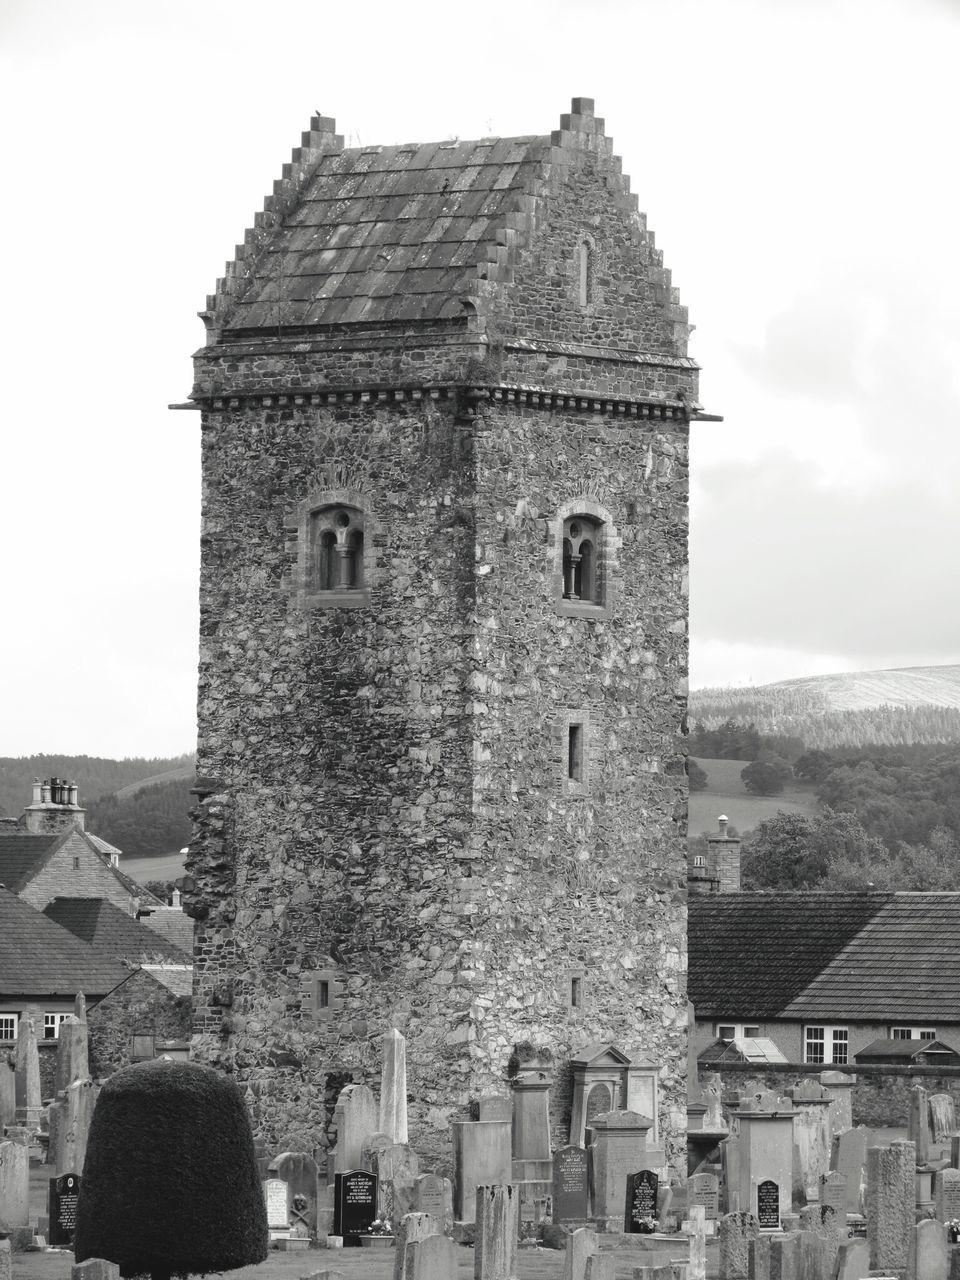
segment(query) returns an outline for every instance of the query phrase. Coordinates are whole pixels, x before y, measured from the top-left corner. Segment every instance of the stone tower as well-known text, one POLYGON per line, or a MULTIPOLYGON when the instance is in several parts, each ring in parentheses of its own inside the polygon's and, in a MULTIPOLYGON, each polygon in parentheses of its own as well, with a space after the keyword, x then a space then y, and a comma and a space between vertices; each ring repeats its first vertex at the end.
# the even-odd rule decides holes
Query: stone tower
POLYGON ((382 1032, 396 1026, 407 1039, 411 1143, 441 1153, 450 1119, 503 1080, 515 1046, 545 1048, 557 1064, 550 1111, 557 1141, 567 1140, 571 1054, 601 1040, 660 1068, 661 1127, 678 1152, 685 1117, 685 708, 687 644, 687 432, 697 408, 697 365, 686 355, 689 324, 590 99, 579 98, 551 135, 344 149, 333 120, 316 117, 202 315, 209 342, 197 355, 193 403, 202 409, 204 487, 197 829, 188 860, 185 905, 197 921, 195 1054, 232 1071, 246 1087, 256 1129, 269 1145, 296 1132, 321 1142, 333 1087, 353 1078, 376 1086, 382 1032))

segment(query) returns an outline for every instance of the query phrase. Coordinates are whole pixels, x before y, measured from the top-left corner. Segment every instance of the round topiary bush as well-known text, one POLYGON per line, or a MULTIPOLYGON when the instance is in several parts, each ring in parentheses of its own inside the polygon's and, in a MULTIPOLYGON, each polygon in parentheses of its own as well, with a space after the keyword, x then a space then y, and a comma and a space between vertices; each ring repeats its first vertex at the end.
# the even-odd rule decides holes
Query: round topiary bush
POLYGON ((112 1076, 101 1090, 92 1119, 77 1208, 74 1253, 78 1263, 95 1256, 117 1263, 124 1278, 150 1273, 157 1280, 175 1275, 226 1271, 265 1260, 268 1246, 266 1213, 247 1112, 237 1085, 210 1068, 179 1061, 157 1060, 124 1068, 112 1076))

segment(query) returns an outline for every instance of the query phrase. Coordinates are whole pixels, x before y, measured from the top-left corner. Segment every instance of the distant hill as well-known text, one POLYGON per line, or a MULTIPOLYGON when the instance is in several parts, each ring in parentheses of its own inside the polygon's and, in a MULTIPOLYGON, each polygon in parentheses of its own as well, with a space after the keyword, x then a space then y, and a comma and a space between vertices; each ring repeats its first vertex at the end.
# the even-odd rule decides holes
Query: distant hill
POLYGON ((130 798, 145 788, 169 782, 193 781, 196 773, 195 763, 192 756, 188 764, 156 774, 151 775, 139 781, 131 783, 114 793, 117 800, 122 801, 130 798))
POLYGON ((761 734, 798 735, 808 747, 862 746, 868 744, 938 743, 960 741, 960 664, 797 678, 755 687, 727 688, 706 688, 690 691, 690 722, 714 729, 727 720, 754 724, 761 734))
POLYGON ((761 822, 775 817, 778 812, 798 813, 811 818, 819 811, 814 786, 797 779, 791 779, 780 794, 773 796, 754 795, 748 792, 740 776, 749 761, 726 759, 701 759, 697 761, 707 775, 707 786, 703 791, 691 792, 689 799, 688 831, 690 836, 716 833, 718 829, 717 817, 725 815, 741 835, 751 830, 761 822))
POLYGON ((97 757, 42 754, 15 758, 0 757, 0 812, 17 818, 32 799, 32 786, 35 776, 42 779, 54 776, 78 783, 80 804, 86 807, 101 796, 118 792, 131 786, 174 776, 187 778, 193 774, 194 755, 187 753, 173 758, 132 758, 121 760, 97 757))
POLYGON ((125 788, 124 792, 100 797, 89 805, 87 813, 87 829, 119 848, 126 856, 140 858, 167 855, 184 847, 192 835, 192 825, 188 810, 194 807, 194 798, 189 794, 193 782, 192 767, 187 775, 125 788))

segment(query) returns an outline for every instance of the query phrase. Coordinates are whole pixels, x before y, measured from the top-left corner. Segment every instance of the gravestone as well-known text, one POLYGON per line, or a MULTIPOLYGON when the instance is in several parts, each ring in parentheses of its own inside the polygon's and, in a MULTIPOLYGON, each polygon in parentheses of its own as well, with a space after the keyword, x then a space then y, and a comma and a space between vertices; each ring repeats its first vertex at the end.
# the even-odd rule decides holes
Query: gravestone
POLYGON ((953 1097, 948 1093, 936 1093, 930 1095, 928 1100, 930 1115, 932 1140, 938 1146, 942 1148, 949 1140, 957 1130, 956 1111, 953 1097))
POLYGON ((14 1067, 3 1054, 0 1058, 0 1134, 5 1127, 15 1123, 16 1113, 16 1084, 14 1067))
POLYGON ((334 1156, 334 1174, 343 1173, 363 1167, 363 1154, 366 1140, 378 1131, 379 1107, 371 1090, 362 1084, 352 1084, 344 1087, 338 1096, 334 1111, 333 1123, 336 1130, 336 1146, 334 1156))
POLYGON ((394 1280, 411 1280, 409 1268, 412 1255, 407 1251, 410 1245, 441 1233, 440 1219, 426 1212, 415 1212, 404 1215, 396 1225, 396 1233, 393 1276, 394 1280))
POLYGON ((722 1086, 720 1076, 715 1073, 708 1076, 701 1087, 701 1097, 707 1108, 703 1118, 702 1129, 707 1132, 728 1132, 729 1127, 722 1114, 722 1086))
POLYGON ((834 1140, 831 1161, 831 1168, 843 1174, 847 1188, 846 1209, 848 1214, 861 1214, 861 1185, 866 1164, 868 1148, 873 1145, 873 1130, 862 1126, 841 1132, 834 1140))
POLYGON ((845 1176, 840 1171, 830 1171, 821 1175, 819 1182, 819 1204, 823 1207, 829 1207, 835 1212, 840 1225, 844 1225, 846 1221, 847 1209, 847 1186, 845 1176))
POLYGON ((576 1146, 565 1146, 555 1151, 553 1158, 553 1222, 558 1223, 584 1221, 589 1216, 589 1185, 587 1152, 585 1148, 576 1146))
POLYGON ((31 1016, 24 1016, 20 1021, 19 1031, 15 1052, 15 1072, 16 1116, 18 1124, 25 1125, 34 1130, 39 1126, 41 1106, 41 1094, 38 1046, 34 1021, 31 1016))
POLYGON ((89 1079, 87 1024, 72 1014, 64 1018, 58 1029, 54 1093, 58 1097, 77 1081, 89 1079))
POLYGON ((271 1180, 278 1179, 287 1184, 289 1191, 289 1222, 291 1226, 302 1225, 309 1239, 317 1239, 318 1170, 316 1162, 309 1154, 301 1152, 282 1152, 271 1162, 268 1171, 271 1180))
MULTIPOLYGON (((473 1222, 476 1205, 476 1193, 478 1185, 507 1185, 512 1177, 511 1122, 509 1118, 505 1120, 455 1121, 452 1125, 454 1168, 454 1215, 457 1221, 473 1222)), ((484 1114, 483 1098, 480 1115, 484 1114)))
POLYGON ((408 1243, 405 1249, 404 1272, 404 1280, 452 1280, 457 1274, 457 1246, 451 1238, 435 1234, 408 1243))
POLYGON ((771 1179, 765 1179, 757 1184, 757 1220, 760 1230, 779 1230, 781 1225, 780 1206, 780 1200, 781 1192, 779 1184, 771 1179))
POLYGON ((3 1140, 0 1144, 0 1230, 29 1226, 29 1149, 23 1144, 3 1140))
POLYGON ((57 1175, 78 1171, 82 1174, 90 1128, 99 1088, 89 1079, 75 1081, 66 1089, 56 1126, 55 1168, 57 1175))
POLYGON ((511 1095, 500 1093, 490 1093, 481 1096, 478 1103, 478 1117, 480 1122, 508 1122, 512 1123, 513 1103, 511 1095))
POLYGON ((119 1265, 103 1259, 92 1258, 71 1267, 71 1280, 120 1280, 120 1272, 119 1265))
POLYGON ((948 1280, 948 1253, 946 1233, 943 1224, 935 1220, 928 1219, 920 1221, 912 1230, 906 1280, 948 1280))
POLYGON ((291 1193, 287 1183, 278 1178, 269 1178, 262 1183, 267 1216, 268 1229, 272 1240, 289 1236, 290 1226, 291 1193))
POLYGON ((646 1229, 644 1223, 657 1220, 657 1199, 659 1184, 658 1176, 653 1170, 645 1169, 627 1176, 626 1184, 625 1221, 625 1232, 636 1233, 646 1229))
POLYGON ((646 1135, 651 1123, 649 1119, 633 1112, 615 1111, 595 1117, 589 1127, 592 1180, 592 1216, 600 1221, 605 1221, 609 1230, 623 1230, 627 1176, 646 1164, 646 1135))
POLYGON ((402 1183, 412 1191, 413 1182, 419 1172, 419 1162, 416 1153, 409 1145, 393 1143, 388 1134, 378 1133, 368 1139, 364 1146, 362 1166, 378 1176, 378 1217, 392 1219, 397 1215, 395 1183, 402 1183))
POLYGON ((831 1133, 836 1134, 852 1126, 852 1094, 856 1081, 856 1076, 837 1070, 827 1070, 820 1073, 819 1080, 830 1098, 829 1108, 831 1133))
POLYGON ((799 1232, 795 1231, 789 1234, 770 1237, 770 1253, 769 1258, 770 1280, 799 1280, 800 1259, 799 1254, 799 1232))
POLYGON ((908 1116, 907 1137, 915 1146, 917 1167, 927 1166, 930 1159, 930 1128, 927 1090, 921 1084, 910 1088, 910 1106, 908 1116))
POLYGON ((474 1265, 475 1280, 515 1280, 519 1231, 519 1189, 514 1185, 481 1186, 476 1189, 476 1221, 474 1265))
POLYGON ((759 1230, 757 1219, 753 1214, 739 1212, 726 1214, 719 1220, 719 1259, 721 1280, 748 1280, 748 1242, 758 1238, 759 1230))
POLYGON ((406 1041, 399 1031, 392 1029, 383 1035, 382 1053, 383 1057, 379 1117, 379 1131, 388 1134, 393 1144, 406 1144, 408 1140, 407 1119, 406 1058, 406 1041))
POLYGON ((48 1201, 49 1235, 49 1243, 51 1247, 72 1247, 74 1238, 76 1223, 76 1209, 81 1180, 76 1174, 69 1173, 49 1180, 48 1201))
POLYGON ((563 1259, 562 1280, 585 1280, 587 1260, 599 1253, 599 1243, 596 1232, 589 1228, 579 1228, 567 1237, 563 1259))
POLYGON ((453 1223, 452 1185, 449 1179, 443 1178, 436 1174, 428 1173, 415 1178, 414 1189, 415 1212, 427 1214, 441 1224, 444 1232, 449 1233, 453 1223))
POLYGON ((885 1273, 904 1270, 908 1264, 910 1234, 915 1222, 915 1147, 912 1142, 894 1141, 887 1147, 870 1147, 867 1153, 867 1197, 866 1202, 867 1236, 870 1252, 871 1270, 885 1273))
POLYGON ((355 1242, 358 1236, 367 1234, 377 1215, 377 1177, 366 1170, 350 1170, 336 1175, 334 1193, 335 1201, 334 1230, 333 1234, 344 1238, 344 1242, 355 1242))
POLYGON ((869 1250, 866 1240, 858 1238, 840 1240, 837 1257, 836 1280, 866 1280, 869 1274, 869 1250))
POLYGON ((687 1191, 688 1205, 691 1210, 695 1206, 701 1206, 704 1211, 705 1221, 715 1222, 719 1214, 719 1180, 714 1174, 692 1174, 687 1181, 687 1191))
POLYGON ((598 1253, 587 1257, 583 1280, 616 1280, 615 1259, 612 1254, 606 1254, 598 1253))
POLYGON ((939 1221, 960 1220, 960 1170, 950 1167, 939 1170, 936 1175, 935 1196, 936 1216, 939 1221))
POLYGON ((739 1135, 735 1133, 719 1142, 722 1168, 723 1208, 725 1212, 741 1212, 741 1147, 739 1135))
POLYGON ((586 1098, 585 1117, 585 1128, 590 1128, 592 1119, 613 1109, 613 1100, 610 1089, 605 1083, 596 1083, 591 1088, 586 1098))
POLYGON ((692 1203, 688 1209, 688 1217, 689 1259, 687 1280, 706 1280, 706 1224, 705 1209, 703 1203, 692 1203))
POLYGON ((748 1280, 770 1280, 771 1237, 767 1235, 748 1241, 748 1280))

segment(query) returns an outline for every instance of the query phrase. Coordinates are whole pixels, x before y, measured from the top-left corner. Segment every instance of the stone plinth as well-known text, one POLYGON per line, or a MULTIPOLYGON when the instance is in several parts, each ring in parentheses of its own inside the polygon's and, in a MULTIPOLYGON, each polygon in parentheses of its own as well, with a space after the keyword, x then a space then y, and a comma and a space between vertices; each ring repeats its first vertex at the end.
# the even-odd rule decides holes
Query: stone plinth
POLYGON ((591 1195, 593 1216, 609 1230, 623 1231, 625 1226, 627 1178, 645 1167, 648 1160, 646 1137, 651 1125, 650 1118, 628 1111, 611 1111, 593 1118, 589 1127, 592 1180, 591 1195))

